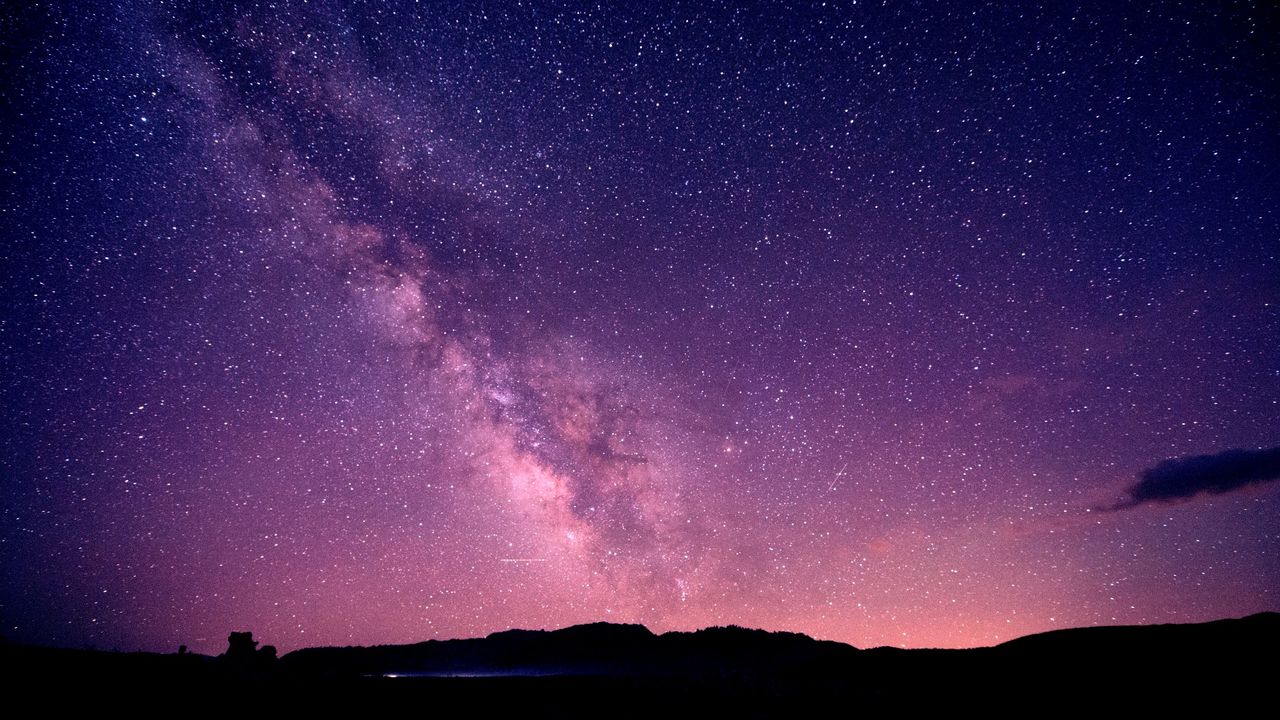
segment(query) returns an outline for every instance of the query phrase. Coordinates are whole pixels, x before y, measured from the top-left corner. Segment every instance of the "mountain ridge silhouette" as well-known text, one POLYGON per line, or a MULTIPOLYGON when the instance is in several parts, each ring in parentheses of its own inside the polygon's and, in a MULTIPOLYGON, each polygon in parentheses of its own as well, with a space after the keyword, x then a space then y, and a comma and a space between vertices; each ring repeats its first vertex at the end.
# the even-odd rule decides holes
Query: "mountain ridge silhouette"
MULTIPOLYGON (((834 703, 870 710, 1035 707, 1049 699, 1064 707, 1184 708, 1201 705, 1217 710, 1266 701, 1271 697, 1271 661, 1280 643, 1280 612, 1263 612, 1244 617, 1197 623, 1069 628, 1024 636, 992 646, 966 649, 907 649, 885 646, 863 649, 794 632, 761 630, 732 625, 657 634, 642 625, 599 622, 551 630, 510 629, 483 636, 395 645, 302 648, 276 659, 273 653, 229 653, 216 657, 195 654, 123 653, 0 644, 3 674, 16 696, 111 699, 133 703, 170 702, 199 697, 259 697, 294 703, 349 703, 352 709, 416 710, 424 707, 567 717, 597 714, 604 707, 614 716, 637 717, 699 711, 763 717, 822 710, 834 703)), ((245 633, 232 633, 244 648, 254 641, 245 633)))

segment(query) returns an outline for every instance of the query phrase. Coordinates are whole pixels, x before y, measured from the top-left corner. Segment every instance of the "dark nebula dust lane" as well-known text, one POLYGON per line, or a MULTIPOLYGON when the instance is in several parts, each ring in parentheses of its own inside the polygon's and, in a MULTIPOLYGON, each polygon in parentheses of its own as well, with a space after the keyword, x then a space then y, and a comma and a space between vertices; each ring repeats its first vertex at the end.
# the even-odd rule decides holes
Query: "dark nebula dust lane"
POLYGON ((962 3, 736 4, 418 3, 121 3, 4 9, 3 147, 0 481, 0 631, 6 639, 57 645, 219 651, 229 630, 247 630, 284 650, 310 645, 394 643, 598 621, 641 622, 658 631, 730 624, 797 631, 859 645, 976 646, 1062 626, 1200 621, 1280 608, 1280 487, 1276 480, 1280 357, 1276 12, 1264 3, 1028 5, 962 3))

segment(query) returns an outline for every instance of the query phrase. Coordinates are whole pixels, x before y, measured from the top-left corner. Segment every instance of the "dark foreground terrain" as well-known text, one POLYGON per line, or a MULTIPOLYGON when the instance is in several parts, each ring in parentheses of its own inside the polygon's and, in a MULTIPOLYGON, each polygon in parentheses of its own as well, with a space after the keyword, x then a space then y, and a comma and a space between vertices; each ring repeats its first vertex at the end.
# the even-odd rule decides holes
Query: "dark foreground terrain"
POLYGON ((247 634, 235 634, 228 653, 217 657, 188 654, 122 653, 0 645, 7 698, 38 701, 44 709, 75 706, 172 713, 321 710, 343 712, 396 711, 421 716, 487 716, 510 711, 525 716, 646 717, 713 713, 717 716, 857 715, 870 712, 977 710, 1004 713, 1130 709, 1226 710, 1275 707, 1280 614, 1264 614, 1200 624, 1072 629, 1028 636, 995 647, 964 650, 858 649, 797 634, 767 632, 733 627, 656 635, 640 625, 593 624, 552 631, 506 631, 483 638, 364 648, 309 648, 276 659, 271 648, 258 649, 247 634))

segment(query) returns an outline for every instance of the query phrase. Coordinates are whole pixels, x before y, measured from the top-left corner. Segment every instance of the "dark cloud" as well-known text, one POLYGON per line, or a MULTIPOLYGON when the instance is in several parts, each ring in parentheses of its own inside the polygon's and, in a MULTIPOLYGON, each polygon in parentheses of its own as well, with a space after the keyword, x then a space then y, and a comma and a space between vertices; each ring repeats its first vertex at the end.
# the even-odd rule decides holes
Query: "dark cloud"
POLYGON ((1250 485, 1268 482, 1280 479, 1280 447, 1261 450, 1230 450, 1215 454, 1168 459, 1143 472, 1140 480, 1127 489, 1126 497, 1116 504, 1099 508, 1108 511, 1122 510, 1153 502, 1174 502, 1191 498, 1201 494, 1222 494, 1250 485))

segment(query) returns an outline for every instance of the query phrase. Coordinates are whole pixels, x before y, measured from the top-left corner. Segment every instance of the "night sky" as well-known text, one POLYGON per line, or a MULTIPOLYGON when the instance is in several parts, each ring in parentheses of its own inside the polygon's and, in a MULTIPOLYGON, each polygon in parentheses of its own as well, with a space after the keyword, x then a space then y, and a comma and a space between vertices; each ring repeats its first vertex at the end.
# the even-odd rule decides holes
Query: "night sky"
POLYGON ((1280 607, 1280 154, 1280 13, 1272 3, 838 3, 746 6, 699 3, 246 4, 223 11, 206 1, 6 7, 3 17, 0 384, 0 635, 11 640, 81 647, 219 652, 234 629, 281 647, 406 642, 598 621, 640 622, 657 631, 729 624, 795 631, 863 646, 977 646, 1063 626, 1201 621, 1280 607))

